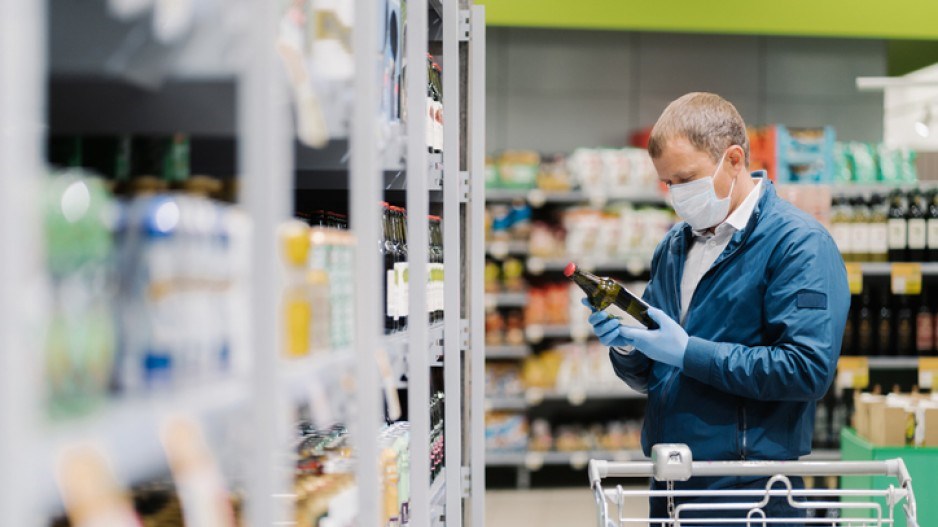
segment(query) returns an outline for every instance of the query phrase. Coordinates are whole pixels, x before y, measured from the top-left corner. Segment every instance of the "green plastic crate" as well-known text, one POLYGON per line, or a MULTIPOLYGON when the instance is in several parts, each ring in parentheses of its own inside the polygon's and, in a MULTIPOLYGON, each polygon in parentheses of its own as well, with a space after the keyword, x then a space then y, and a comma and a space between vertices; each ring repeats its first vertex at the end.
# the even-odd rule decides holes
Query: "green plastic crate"
MULTIPOLYGON (((841 434, 841 443, 842 459, 846 461, 878 461, 899 458, 903 459, 910 474, 917 505, 917 519, 920 526, 938 526, 938 503, 935 499, 938 495, 938 448, 892 447, 884 447, 876 446, 858 436, 853 429, 845 428, 841 434)), ((886 489, 890 484, 897 485, 897 479, 883 476, 850 476, 841 478, 841 488, 859 490, 886 489)), ((905 515, 901 505, 895 507, 894 515, 896 527, 906 527, 905 515)), ((844 511, 844 517, 868 517, 873 514, 865 515, 867 511, 844 511)), ((845 497, 843 501, 867 501, 862 498, 853 498, 845 497)), ((885 499, 877 499, 885 508, 885 499)))

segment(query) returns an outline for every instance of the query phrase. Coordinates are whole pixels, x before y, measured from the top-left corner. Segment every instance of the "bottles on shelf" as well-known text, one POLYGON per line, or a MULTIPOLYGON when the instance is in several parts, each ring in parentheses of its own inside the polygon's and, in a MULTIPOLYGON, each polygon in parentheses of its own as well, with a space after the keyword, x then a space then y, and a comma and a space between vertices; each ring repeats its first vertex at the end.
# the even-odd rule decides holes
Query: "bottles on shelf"
POLYGON ((445 397, 444 392, 438 391, 431 396, 430 403, 430 427, 431 431, 430 436, 430 457, 431 483, 438 476, 444 467, 445 455, 444 433, 445 397))
POLYGON ((237 208, 221 200, 225 185, 214 179, 189 174, 189 141, 181 134, 167 138, 53 138, 49 152, 53 163, 70 167, 52 174, 46 186, 43 223, 51 309, 46 329, 45 379, 47 404, 54 415, 83 413, 110 392, 128 393, 188 384, 232 372, 243 365, 247 344, 245 332, 247 312, 246 277, 248 262, 248 220, 237 208))
POLYGON ((934 304, 935 293, 932 284, 926 282, 920 295, 892 295, 885 283, 878 287, 866 286, 861 294, 853 296, 846 326, 841 355, 847 356, 933 356, 938 354, 938 313, 934 304))
POLYGON ((380 451, 379 460, 382 482, 382 500, 380 504, 382 526, 390 527, 404 525, 409 521, 410 489, 410 427, 408 422, 397 422, 384 429, 378 439, 380 451))
MULTIPOLYGON (((385 333, 392 333, 405 330, 410 313, 409 302, 409 292, 410 288, 407 237, 407 214, 404 208, 393 206, 387 203, 382 203, 382 220, 383 230, 379 248, 384 265, 385 333)), ((427 315, 430 322, 437 322, 443 319, 444 300, 443 271, 443 248, 442 219, 438 216, 428 216, 429 227, 428 266, 426 293, 427 315)))
POLYGON ((330 220, 314 220, 316 228, 299 221, 290 221, 281 227, 282 259, 285 265, 285 290, 283 298, 283 316, 285 331, 286 357, 296 358, 334 349, 345 349, 351 345, 354 328, 354 281, 352 276, 354 253, 354 238, 342 228, 343 224, 336 214, 323 213, 316 216, 335 218, 330 220))
POLYGON ((429 153, 439 153, 443 151, 443 104, 442 71, 432 55, 428 53, 427 58, 427 72, 428 76, 427 97, 427 108, 428 120, 426 132, 426 140, 429 153))
POLYGON ((938 192, 914 189, 908 192, 894 190, 887 196, 875 193, 868 198, 835 196, 832 200, 830 230, 845 260, 849 262, 921 262, 938 261, 938 192))

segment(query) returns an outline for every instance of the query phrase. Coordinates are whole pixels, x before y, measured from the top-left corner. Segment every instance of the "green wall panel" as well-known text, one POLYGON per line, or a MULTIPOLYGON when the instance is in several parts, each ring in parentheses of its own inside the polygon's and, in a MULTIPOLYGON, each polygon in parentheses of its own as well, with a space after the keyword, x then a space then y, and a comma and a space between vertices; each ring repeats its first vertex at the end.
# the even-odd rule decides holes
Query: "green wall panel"
POLYGON ((618 0, 475 0, 485 6, 488 25, 501 26, 715 33, 849 37, 901 39, 938 40, 938 0, 894 0, 887 2, 879 0, 716 0, 712 1, 688 0, 653 1, 618 0))

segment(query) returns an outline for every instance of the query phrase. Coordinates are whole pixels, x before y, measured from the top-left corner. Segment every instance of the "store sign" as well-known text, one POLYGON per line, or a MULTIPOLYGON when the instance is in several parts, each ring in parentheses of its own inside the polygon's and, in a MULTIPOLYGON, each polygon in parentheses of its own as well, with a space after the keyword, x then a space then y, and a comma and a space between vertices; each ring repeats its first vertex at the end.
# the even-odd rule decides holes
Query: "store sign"
POLYGON ((893 263, 891 267, 891 285, 892 293, 898 295, 917 295, 921 293, 922 287, 922 275, 921 264, 917 263, 893 263))
POLYGON ((867 357, 841 357, 838 362, 837 379, 837 387, 844 389, 862 389, 868 387, 869 383, 869 363, 867 357))
POLYGON ((922 389, 933 389, 935 385, 935 379, 938 378, 938 358, 934 357, 924 357, 919 359, 919 387, 922 389))
POLYGON ((845 263, 847 273, 849 288, 851 295, 858 295, 862 293, 863 285, 863 273, 861 264, 857 263, 845 263))

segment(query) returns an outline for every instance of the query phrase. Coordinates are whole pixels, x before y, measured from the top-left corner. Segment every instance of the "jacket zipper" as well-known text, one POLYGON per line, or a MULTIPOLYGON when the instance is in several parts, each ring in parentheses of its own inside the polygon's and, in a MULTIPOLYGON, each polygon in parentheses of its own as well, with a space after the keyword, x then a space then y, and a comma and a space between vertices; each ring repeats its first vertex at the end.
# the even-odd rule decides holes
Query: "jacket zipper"
POLYGON ((741 459, 744 460, 747 458, 747 451, 748 447, 747 442, 747 429, 748 431, 747 415, 745 405, 741 403, 739 407, 738 416, 738 425, 741 439, 741 443, 739 446, 739 454, 741 459))

